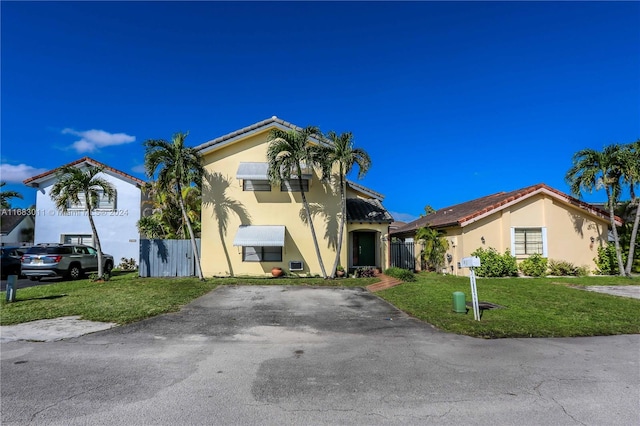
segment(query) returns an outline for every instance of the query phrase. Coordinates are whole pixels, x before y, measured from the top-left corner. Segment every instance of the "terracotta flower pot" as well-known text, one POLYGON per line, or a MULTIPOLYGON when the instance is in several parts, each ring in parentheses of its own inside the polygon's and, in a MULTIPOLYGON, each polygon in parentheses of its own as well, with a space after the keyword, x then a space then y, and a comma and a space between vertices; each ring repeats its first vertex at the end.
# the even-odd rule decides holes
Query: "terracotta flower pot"
POLYGON ((273 267, 271 271, 273 277, 279 277, 283 275, 283 271, 282 268, 278 267, 273 267))
POLYGON ((345 271, 341 270, 337 270, 339 271, 336 271, 336 276, 341 278, 345 276, 345 271))

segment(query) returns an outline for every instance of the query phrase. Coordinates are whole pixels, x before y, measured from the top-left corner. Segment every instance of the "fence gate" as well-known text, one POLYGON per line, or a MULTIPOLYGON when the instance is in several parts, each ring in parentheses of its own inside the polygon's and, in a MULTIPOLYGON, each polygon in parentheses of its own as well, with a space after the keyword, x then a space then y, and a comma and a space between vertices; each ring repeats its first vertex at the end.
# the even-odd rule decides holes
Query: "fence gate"
POLYGON ((391 254, 391 266, 414 271, 415 269, 415 251, 413 242, 393 242, 390 244, 391 254))
MULTIPOLYGON (((190 240, 140 239, 140 254, 139 277, 183 277, 195 275, 195 259, 190 240)), ((199 253, 200 249, 200 239, 196 239, 196 243, 199 253)))

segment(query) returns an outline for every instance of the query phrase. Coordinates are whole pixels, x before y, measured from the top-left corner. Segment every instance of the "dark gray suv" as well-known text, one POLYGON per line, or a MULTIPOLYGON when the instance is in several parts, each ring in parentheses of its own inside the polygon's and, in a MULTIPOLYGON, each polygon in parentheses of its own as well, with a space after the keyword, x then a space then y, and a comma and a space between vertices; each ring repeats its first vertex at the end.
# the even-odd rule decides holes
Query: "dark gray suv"
MULTIPOLYGON (((22 274, 33 280, 39 280, 43 277, 66 277, 73 280, 81 278, 86 272, 96 272, 98 269, 97 250, 92 247, 84 245, 72 244, 39 244, 28 249, 22 256, 22 274)), ((104 274, 109 274, 113 268, 114 263, 112 255, 103 254, 104 270, 104 274)))

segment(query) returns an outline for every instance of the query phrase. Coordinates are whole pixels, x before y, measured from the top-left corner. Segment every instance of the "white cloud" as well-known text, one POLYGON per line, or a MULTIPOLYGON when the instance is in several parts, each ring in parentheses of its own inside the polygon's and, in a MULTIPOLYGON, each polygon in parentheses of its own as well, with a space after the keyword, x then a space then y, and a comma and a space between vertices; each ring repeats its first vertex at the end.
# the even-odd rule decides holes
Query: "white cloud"
POLYGON ((3 163, 0 166, 0 180, 9 183, 22 183, 26 179, 37 175, 43 173, 47 171, 47 169, 37 168, 24 164, 14 165, 3 163))
POLYGON ((395 221, 410 222, 411 222, 419 218, 415 216, 407 213, 394 212, 390 212, 395 221))
POLYGON ((131 170, 136 173, 140 173, 142 174, 146 173, 146 170, 144 164, 142 164, 134 166, 131 170))
POLYGON ((71 134, 82 138, 74 143, 70 146, 79 153, 92 152, 104 147, 118 145, 134 142, 136 138, 124 133, 111 133, 101 130, 97 130, 77 131, 73 129, 67 128, 62 130, 62 134, 71 134))

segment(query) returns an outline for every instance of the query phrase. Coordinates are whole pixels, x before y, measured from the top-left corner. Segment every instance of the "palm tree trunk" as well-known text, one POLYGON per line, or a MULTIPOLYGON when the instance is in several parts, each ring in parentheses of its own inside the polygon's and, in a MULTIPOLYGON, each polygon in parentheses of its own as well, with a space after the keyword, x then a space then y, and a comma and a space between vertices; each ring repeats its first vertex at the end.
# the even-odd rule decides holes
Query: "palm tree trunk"
POLYGON ((606 190, 609 207, 610 221, 614 238, 614 242, 616 254, 617 261, 619 269, 619 273, 621 276, 625 276, 625 270, 624 265, 622 260, 621 249, 618 235, 617 230, 615 223, 614 201, 611 196, 611 192, 610 188, 606 185, 606 190))
POLYGON ((321 255, 315 229, 306 197, 303 186, 302 171, 299 162, 297 165, 297 177, 302 200, 305 211, 309 225, 311 229, 312 237, 316 253, 323 278, 327 280, 327 276, 324 265, 321 255))
POLYGON ((203 281, 204 279, 203 273, 201 267, 199 254, 195 240, 195 236, 193 232, 190 220, 187 214, 182 195, 182 190, 179 182, 177 185, 177 191, 179 198, 179 202, 182 213, 182 215, 187 226, 191 242, 193 254, 194 254, 196 271, 200 280, 203 281))
POLYGON ((346 196, 344 188, 344 182, 343 178, 344 174, 342 165, 340 165, 340 188, 341 210, 341 216, 339 228, 337 246, 336 251, 336 255, 331 273, 331 278, 334 279, 335 278, 336 270, 340 261, 340 257, 341 253, 343 238, 346 219, 346 196))
POLYGON ((627 264, 625 270, 625 275, 630 276, 635 254, 635 245, 637 237, 638 229, 640 221, 640 199, 635 199, 636 213, 630 239, 630 243, 628 255, 627 264))
MULTIPOLYGON (((97 271, 98 276, 97 279, 103 279, 104 272, 103 263, 103 255, 100 242, 97 231, 92 214, 92 209, 89 202, 87 202, 87 211, 92 231, 92 235, 95 246, 97 252, 98 272, 97 271)), ((85 198, 89 201, 89 196, 85 198)))

